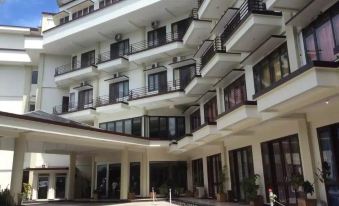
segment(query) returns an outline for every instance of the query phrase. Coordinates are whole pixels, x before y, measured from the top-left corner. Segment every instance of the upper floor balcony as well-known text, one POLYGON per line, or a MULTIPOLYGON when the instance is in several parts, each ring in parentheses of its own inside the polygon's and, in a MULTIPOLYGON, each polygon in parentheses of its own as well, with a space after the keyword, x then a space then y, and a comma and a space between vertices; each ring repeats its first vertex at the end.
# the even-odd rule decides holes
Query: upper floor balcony
POLYGON ((77 121, 93 121, 96 113, 95 108, 94 101, 92 100, 88 100, 90 101, 69 102, 62 105, 56 106, 53 109, 53 113, 72 120, 77 121))
POLYGON ((129 68, 128 52, 121 52, 121 54, 118 50, 118 53, 112 50, 110 51, 104 52, 98 55, 98 57, 96 63, 97 67, 99 71, 104 71, 109 73, 113 73, 117 72, 122 69, 126 69, 129 68))
POLYGON ((95 103, 97 113, 114 113, 123 111, 129 109, 128 101, 129 97, 127 96, 115 97, 112 93, 111 95, 107 95, 101 96, 96 99, 96 105, 95 103))
POLYGON ((149 32, 148 39, 143 41, 131 44, 129 54, 129 60, 138 63, 148 63, 155 62, 162 59, 167 58, 170 56, 178 56, 190 50, 184 46, 183 41, 183 37, 186 32, 187 31, 183 30, 178 32, 172 32, 166 33, 166 29, 167 28, 163 27, 152 32, 152 36, 149 32))
POLYGON ((98 75, 97 66, 88 62, 84 62, 73 61, 75 62, 69 64, 58 67, 55 70, 55 77, 54 79, 56 84, 61 85, 66 85, 70 84, 75 81, 81 81, 94 76, 98 75))
POLYGON ((245 0, 238 10, 229 21, 222 35, 223 41, 227 51, 230 52, 251 52, 261 44, 265 40, 270 36, 275 34, 279 34, 282 26, 282 13, 268 10, 267 11, 266 6, 263 0, 245 0))
POLYGON ((232 5, 237 1, 235 0, 198 0, 199 7, 198 12, 198 17, 201 19, 219 19, 227 9, 227 8, 232 7, 232 5))
POLYGON ((61 24, 59 22, 55 22, 57 25, 44 31, 44 41, 43 39, 44 48, 48 53, 61 54, 69 54, 76 53, 74 46, 76 44, 86 48, 96 44, 99 41, 106 41, 108 37, 120 33, 126 34, 135 32, 141 28, 149 28, 154 21, 161 22, 169 22, 175 16, 184 16, 190 13, 194 5, 193 1, 189 1, 173 0, 169 1, 159 0, 112 0, 110 4, 106 5, 107 0, 105 0, 104 6, 95 7, 93 11, 74 20, 72 18, 72 14, 69 14, 69 18, 61 24))

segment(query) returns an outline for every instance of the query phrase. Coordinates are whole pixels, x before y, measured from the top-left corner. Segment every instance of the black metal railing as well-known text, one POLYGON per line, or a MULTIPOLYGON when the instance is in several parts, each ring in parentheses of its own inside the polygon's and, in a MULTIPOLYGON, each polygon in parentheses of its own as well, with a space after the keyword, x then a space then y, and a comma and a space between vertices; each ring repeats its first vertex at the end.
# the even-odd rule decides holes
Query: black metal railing
POLYGON ((138 88, 130 90, 129 93, 129 101, 139 99, 148 97, 153 96, 165 94, 177 91, 181 91, 184 89, 181 84, 180 80, 176 80, 174 81, 170 81, 164 84, 162 83, 155 85, 149 85, 145 87, 138 88))
POLYGON ((91 101, 83 103, 74 102, 70 102, 70 103, 66 105, 62 105, 56 106, 53 108, 53 113, 57 115, 58 115, 75 112, 84 110, 89 109, 93 109, 95 105, 94 104, 92 99, 91 101))
POLYGON ((191 14, 192 20, 196 20, 199 19, 198 10, 197 8, 193 8, 191 14))
POLYGON ((92 65, 90 62, 86 63, 75 62, 73 63, 72 63, 57 67, 56 69, 55 67, 55 76, 63 75, 64 74, 79 70, 92 66, 94 66, 94 62, 92 65))
POLYGON ((266 6, 264 0, 246 0, 240 7, 239 9, 234 15, 226 27, 221 37, 222 42, 225 43, 230 37, 234 32, 249 15, 254 12, 260 12, 267 11, 266 6))
POLYGON ((114 60, 120 58, 128 58, 128 52, 119 54, 117 55, 115 55, 111 52, 113 51, 105 51, 107 52, 100 53, 97 58, 96 61, 97 64, 103 63, 109 61, 114 60))
POLYGON ((184 32, 174 32, 176 33, 171 32, 166 34, 167 35, 159 36, 156 40, 150 41, 152 40, 146 40, 132 44, 130 46, 129 54, 133 54, 144 51, 150 49, 165 45, 170 43, 178 41, 182 41, 183 36, 185 35, 186 31, 182 31, 184 32))
POLYGON ((213 43, 206 51, 201 58, 201 69, 203 69, 207 64, 215 55, 217 53, 225 53, 226 51, 225 47, 223 46, 222 41, 220 37, 216 37, 216 38, 213 43))
POLYGON ((121 97, 111 97, 107 95, 103 96, 101 96, 96 99, 95 103, 95 107, 99 107, 104 106, 111 105, 119 103, 126 103, 128 100, 129 96, 121 97))

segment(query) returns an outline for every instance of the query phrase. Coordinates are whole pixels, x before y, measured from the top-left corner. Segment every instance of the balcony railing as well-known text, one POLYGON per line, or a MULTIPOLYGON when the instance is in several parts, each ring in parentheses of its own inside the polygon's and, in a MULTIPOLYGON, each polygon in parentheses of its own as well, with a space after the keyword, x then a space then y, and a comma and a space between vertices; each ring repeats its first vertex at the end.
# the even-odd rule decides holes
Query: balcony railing
POLYGON ((122 97, 118 98, 111 97, 107 95, 103 96, 101 96, 96 99, 96 105, 94 106, 99 107, 104 106, 111 105, 119 103, 126 103, 128 100, 129 96, 122 97))
POLYGON ((59 115, 69 113, 86 110, 87 109, 92 109, 94 108, 94 104, 92 99, 90 102, 84 103, 72 102, 67 105, 63 105, 55 106, 53 109, 53 113, 57 115, 59 115))
POLYGON ((183 88, 186 88, 191 82, 194 78, 202 76, 201 75, 200 71, 201 69, 201 64, 198 62, 197 62, 195 67, 192 67, 190 70, 190 74, 188 78, 184 80, 182 80, 181 84, 183 88))
POLYGON ((212 45, 209 48, 204 54, 201 58, 201 68, 202 70, 204 66, 206 66, 209 61, 213 58, 216 53, 225 53, 226 51, 222 43, 222 41, 220 37, 217 37, 214 41, 212 45))
POLYGON ((269 11, 266 9, 266 5, 263 0, 246 0, 240 7, 239 9, 234 15, 228 24, 226 28, 221 36, 222 43, 224 44, 232 35, 235 31, 252 13, 267 14, 277 13, 278 12, 269 11))
POLYGON ((153 41, 147 40, 135 43, 130 45, 130 49, 129 53, 132 54, 155 48, 171 43, 175 42, 179 42, 182 41, 183 36, 185 35, 186 31, 182 32, 178 32, 174 33, 170 32, 163 36, 158 36, 158 39, 157 39, 153 41))
POLYGON ((106 51, 108 52, 104 52, 99 54, 97 59, 96 62, 98 64, 114 60, 121 58, 126 58, 127 60, 128 52, 126 52, 126 54, 113 55, 111 51, 106 51))
POLYGON ((75 62, 76 63, 72 63, 61 66, 56 68, 55 71, 55 76, 59 76, 64 74, 79 70, 92 66, 94 66, 94 64, 86 63, 75 62))
POLYGON ((161 83, 157 85, 143 87, 130 90, 129 95, 129 101, 143 98, 160 95, 178 91, 183 91, 184 88, 182 86, 180 81, 178 80, 174 80, 176 81, 170 81, 165 84, 161 83))

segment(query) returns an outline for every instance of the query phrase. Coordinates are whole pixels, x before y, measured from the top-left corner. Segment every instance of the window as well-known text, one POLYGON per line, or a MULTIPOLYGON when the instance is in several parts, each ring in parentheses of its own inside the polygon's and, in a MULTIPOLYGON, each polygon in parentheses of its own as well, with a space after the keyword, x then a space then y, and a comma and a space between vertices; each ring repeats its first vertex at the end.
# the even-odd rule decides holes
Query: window
POLYGON ((31 84, 37 84, 38 78, 38 71, 32 71, 31 84))
POLYGON ((110 54, 110 58, 111 60, 119 58, 129 54, 129 39, 127 39, 113 44, 112 43, 110 47, 111 51, 110 54))
POLYGON ((70 92, 69 97, 68 109, 72 109, 75 108, 75 103, 76 105, 75 100, 75 93, 71 93, 70 92))
POLYGON ((213 97, 213 98, 206 103, 205 102, 204 109, 205 119, 205 123, 211 123, 215 122, 215 121, 217 117, 217 101, 216 97, 213 97))
POLYGON ((241 76, 240 78, 235 81, 230 85, 224 89, 225 107, 225 111, 227 111, 231 110, 237 106, 245 102, 247 98, 246 92, 245 77, 246 76, 241 76))
POLYGON ((81 57, 81 68, 89 67, 90 66, 95 64, 95 51, 93 50, 94 51, 90 51, 82 54, 81 57))
POLYGON ((175 80, 178 81, 179 79, 179 83, 176 83, 176 85, 180 85, 182 89, 183 88, 185 88, 191 81, 193 77, 194 79, 194 72, 196 68, 196 65, 194 64, 190 65, 189 65, 175 69, 174 72, 175 80))
POLYGON ((78 105, 79 109, 86 109, 93 106, 93 89, 89 89, 85 90, 79 91, 78 96, 78 105))
POLYGON ((73 56, 72 59, 72 69, 74 70, 78 68, 77 57, 78 56, 73 56))
POLYGON ((188 18, 174 23, 171 25, 172 29, 172 34, 173 40, 177 40, 182 38, 186 32, 191 22, 191 18, 188 18))
POLYGON ((99 8, 103 8, 110 5, 114 4, 122 0, 101 0, 99 3, 99 8))
POLYGON ((162 27, 155 30, 151 31, 148 32, 148 47, 154 47, 162 45, 166 43, 166 27, 162 27))
POLYGON ((127 80, 128 81, 119 82, 111 84, 110 85, 109 95, 110 97, 110 103, 114 103, 123 101, 123 98, 128 96, 129 94, 129 81, 127 80))
POLYGON ((148 77, 148 91, 150 92, 154 91, 163 92, 167 91, 167 71, 163 71, 163 72, 156 73, 154 74, 150 74, 148 77))
POLYGON ((197 110, 190 115, 190 119, 191 123, 190 121, 191 125, 190 123, 191 128, 191 132, 196 131, 201 125, 200 109, 197 110))
POLYGON ((69 22, 69 16, 64 17, 60 18, 60 24, 63 24, 69 22))
POLYGON ((303 31, 305 50, 307 62, 318 60, 323 61, 336 61, 336 54, 339 50, 339 7, 339 3, 337 3, 323 14, 319 17, 306 28, 303 31))
POLYGON ((34 111, 35 111, 35 103, 30 103, 29 106, 29 112, 34 111))
POLYGON ((142 136, 141 132, 142 126, 142 119, 141 117, 137 117, 137 118, 128 119, 110 122, 102 123, 99 124, 99 126, 102 130, 103 129, 110 131, 117 132, 125 134, 131 134, 137 136, 142 136))
POLYGON ((285 43, 274 51, 260 62, 256 65, 253 68, 254 77, 255 85, 256 92, 262 91, 264 89, 270 86, 281 79, 286 77, 288 76, 290 72, 288 56, 287 48, 287 44, 285 43))
POLYGON ((201 159, 195 159, 197 160, 192 160, 192 171, 193 189, 195 192, 196 188, 197 187, 202 187, 204 186, 204 182, 203 165, 203 160, 201 159))
POLYGON ((149 127, 150 135, 148 135, 152 138, 163 138, 173 140, 171 139, 176 139, 185 135, 185 121, 184 117, 149 117, 149 127))

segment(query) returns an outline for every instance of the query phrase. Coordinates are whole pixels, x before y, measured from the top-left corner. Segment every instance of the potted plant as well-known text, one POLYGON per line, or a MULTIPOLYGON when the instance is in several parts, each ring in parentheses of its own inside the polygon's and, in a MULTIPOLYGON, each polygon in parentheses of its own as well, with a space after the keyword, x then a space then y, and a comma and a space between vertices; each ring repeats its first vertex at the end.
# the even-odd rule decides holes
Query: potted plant
POLYGON ((135 193, 133 192, 129 192, 128 195, 128 200, 132 200, 135 199, 135 193))
POLYGON ((262 206, 264 202, 263 201, 263 197, 259 195, 258 194, 259 184, 257 184, 258 179, 259 181, 260 176, 257 174, 256 174, 245 178, 244 178, 241 184, 245 194, 246 201, 250 203, 251 206, 262 206))
POLYGON ((308 195, 313 195, 314 191, 314 186, 308 181, 304 181, 302 185, 303 191, 303 193, 299 196, 298 201, 298 206, 316 206, 317 204, 317 200, 315 199, 310 199, 309 200, 308 195))
POLYGON ((31 199, 32 190, 32 186, 31 185, 27 183, 23 183, 23 198, 24 200, 28 200, 31 199))
POLYGON ((224 191, 225 185, 225 183, 228 178, 226 176, 227 169, 226 164, 223 169, 222 170, 222 171, 219 176, 218 193, 216 195, 218 203, 219 202, 225 202, 227 198, 227 197, 224 191))

